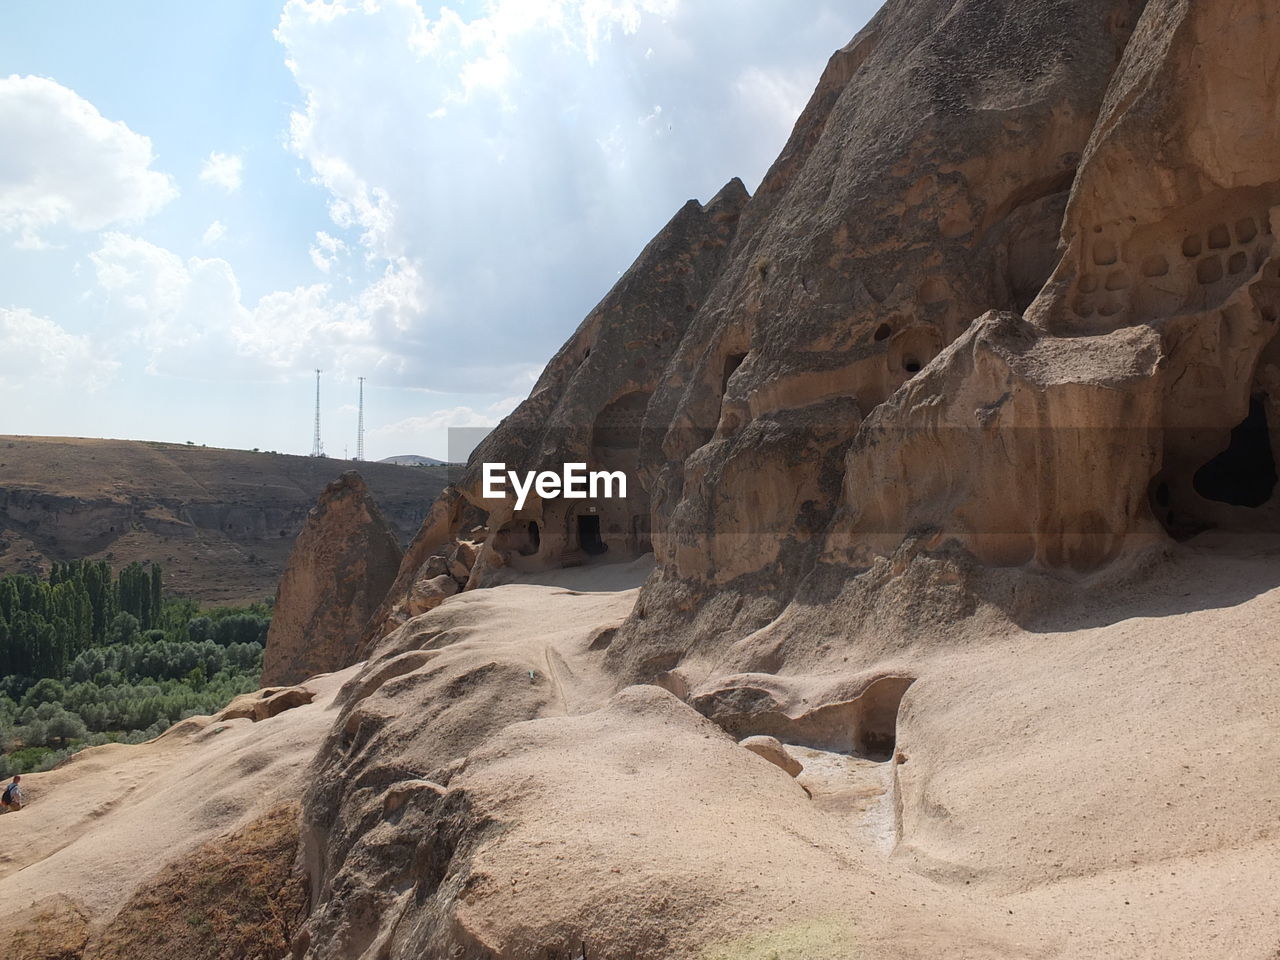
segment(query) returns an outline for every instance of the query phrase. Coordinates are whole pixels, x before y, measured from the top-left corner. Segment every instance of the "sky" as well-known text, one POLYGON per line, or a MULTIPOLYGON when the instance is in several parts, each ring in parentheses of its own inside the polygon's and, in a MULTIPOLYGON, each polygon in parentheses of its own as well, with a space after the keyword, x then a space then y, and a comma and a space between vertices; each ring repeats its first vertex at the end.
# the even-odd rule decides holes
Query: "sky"
POLYGON ((0 9, 0 433, 145 439, 301 454, 311 453, 316 369, 321 369, 322 438, 329 457, 356 454, 358 377, 365 377, 366 459, 411 453, 446 458, 449 427, 491 427, 526 396, 542 367, 666 221, 691 197, 706 202, 734 175, 753 190, 782 146, 831 53, 848 42, 880 4, 866 0, 466 0, 445 5, 415 0, 220 0, 215 4, 120 0, 15 0, 0 9))

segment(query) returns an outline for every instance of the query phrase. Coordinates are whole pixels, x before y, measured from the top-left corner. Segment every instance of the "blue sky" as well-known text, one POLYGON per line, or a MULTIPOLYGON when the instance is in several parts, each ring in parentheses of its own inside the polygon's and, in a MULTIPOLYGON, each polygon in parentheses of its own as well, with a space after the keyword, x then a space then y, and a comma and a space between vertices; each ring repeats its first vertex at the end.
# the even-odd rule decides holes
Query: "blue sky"
POLYGON ((366 376, 366 454, 371 458, 411 452, 444 457, 448 427, 493 424, 526 394, 540 368, 662 224, 691 196, 706 200, 735 174, 753 188, 781 146, 831 52, 845 44, 879 4, 854 0, 494 0, 443 5, 402 0, 222 0, 217 4, 29 0, 5 5, 0 24, 0 433, 125 437, 309 453, 315 367, 324 367, 324 438, 329 455, 355 454, 355 377, 366 376))

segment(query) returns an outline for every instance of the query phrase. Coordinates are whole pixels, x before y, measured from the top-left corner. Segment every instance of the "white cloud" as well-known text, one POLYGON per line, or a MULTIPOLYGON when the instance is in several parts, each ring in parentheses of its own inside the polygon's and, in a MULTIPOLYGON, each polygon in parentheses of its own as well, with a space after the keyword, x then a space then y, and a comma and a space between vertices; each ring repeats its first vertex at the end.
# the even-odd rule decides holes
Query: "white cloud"
POLYGON ((226 233, 226 227, 221 221, 215 220, 207 227, 202 236, 202 243, 206 246, 211 246, 217 243, 226 233))
POLYGON ((758 111, 762 125, 771 128, 772 138, 786 137, 812 93, 812 79, 806 71, 794 69, 766 69, 752 66, 743 71, 736 80, 735 90, 741 106, 758 111))
POLYGON ((149 372, 179 376, 278 379, 319 365, 342 376, 367 375, 393 382, 404 375, 410 357, 396 348, 410 318, 423 312, 427 296, 425 284, 410 262, 390 262, 380 278, 349 299, 335 295, 330 285, 323 283, 268 293, 251 306, 244 303, 238 279, 230 263, 220 258, 183 257, 138 237, 108 231, 103 237, 101 247, 90 255, 108 322, 132 332, 149 355, 149 372))
POLYGON ((757 181, 781 146, 831 52, 847 43, 874 0, 816 0, 801 17, 787 0, 494 0, 466 14, 412 0, 287 0, 277 31, 304 105, 291 116, 288 144, 328 195, 329 216, 348 239, 319 234, 308 251, 317 269, 359 282, 362 263, 372 276, 368 290, 348 298, 403 384, 433 384, 459 335, 486 348, 450 358, 474 381, 483 362, 506 369, 548 358, 657 230, 691 195, 707 200, 734 175, 757 181))
POLYGON ((151 168, 154 158, 150 140, 121 123, 105 119, 92 104, 69 89, 47 78, 15 75, 0 79, 0 143, 4 144, 0 172, 0 232, 20 232, 19 244, 28 249, 37 249, 43 244, 38 232, 62 225, 78 231, 92 231, 117 223, 136 223, 154 214, 178 194, 171 177, 151 168))
POLYGON ((81 387, 89 391, 100 389, 112 380, 119 365, 116 361, 100 356, 89 337, 70 333, 52 321, 23 308, 0 308, 0 390, 14 391, 36 381, 44 385, 71 389, 81 387))
POLYGON ((244 162, 242 156, 213 151, 204 162, 199 174, 200 181, 208 185, 219 187, 228 193, 232 193, 239 189, 243 181, 244 162))
POLYGON ((316 241, 309 249, 310 258, 316 267, 324 273, 328 273, 337 262, 340 256, 349 250, 345 242, 323 231, 318 231, 316 235, 316 241))

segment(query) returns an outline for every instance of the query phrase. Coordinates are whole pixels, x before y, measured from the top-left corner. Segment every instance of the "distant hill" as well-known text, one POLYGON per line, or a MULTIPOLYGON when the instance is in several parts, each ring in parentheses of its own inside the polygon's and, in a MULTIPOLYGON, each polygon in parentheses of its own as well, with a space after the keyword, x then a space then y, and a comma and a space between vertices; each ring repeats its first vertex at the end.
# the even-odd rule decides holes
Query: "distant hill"
POLYGON ((414 536, 428 508, 447 481, 444 466, 407 470, 385 463, 361 462, 136 441, 0 436, 0 574, 44 569, 53 559, 104 558, 116 566, 155 559, 164 566, 166 583, 175 593, 211 603, 238 603, 271 597, 295 538, 324 487, 346 470, 356 469, 366 481, 383 513, 404 543, 414 536))
POLYGON ((434 458, 417 455, 402 455, 389 457, 376 462, 386 464, 392 464, 402 466, 441 466, 446 465, 446 461, 442 461, 434 458))

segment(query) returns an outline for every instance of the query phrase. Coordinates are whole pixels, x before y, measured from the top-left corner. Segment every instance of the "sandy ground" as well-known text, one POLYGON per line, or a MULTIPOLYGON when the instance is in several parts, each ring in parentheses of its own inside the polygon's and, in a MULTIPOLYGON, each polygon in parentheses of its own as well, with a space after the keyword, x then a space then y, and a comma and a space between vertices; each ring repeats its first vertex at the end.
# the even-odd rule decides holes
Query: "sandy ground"
POLYGON ((304 770, 333 720, 332 697, 353 669, 308 681, 317 695, 313 702, 257 724, 245 719, 214 723, 205 717, 184 721, 160 738, 142 745, 110 745, 83 751, 62 767, 45 773, 24 775, 22 783, 29 803, 23 810, 0 815, 0 876, 5 892, 0 908, 0 920, 56 896, 69 897, 96 920, 106 921, 123 905, 133 890, 167 864, 208 840, 231 832, 287 800, 296 800, 304 788, 304 770))
POLYGON ((1275 543, 1235 539, 1184 546, 1146 581, 1098 594, 1023 628, 981 619, 958 627, 954 644, 906 645, 893 658, 917 677, 899 712, 898 763, 881 763, 794 744, 787 748, 806 768, 797 780, 741 747, 675 696, 654 686, 618 690, 604 670, 600 628, 617 623, 634 604, 644 564, 572 570, 454 598, 402 631, 367 667, 313 681, 318 701, 262 723, 192 724, 148 745, 91 750, 63 769, 30 778, 31 807, 0 819, 6 891, 0 918, 61 892, 104 918, 164 862, 302 790, 306 766, 339 716, 330 704, 340 683, 357 676, 351 715, 383 719, 366 756, 343 803, 352 817, 379 821, 347 853, 348 881, 373 885, 381 928, 350 935, 340 898, 316 905, 312 957, 430 957, 431 925, 421 923, 422 895, 385 879, 397 869, 384 851, 420 843, 431 814, 385 803, 399 787, 376 769, 427 771, 465 755, 447 791, 466 794, 475 824, 465 864, 447 864, 451 936, 504 957, 538 957, 585 942, 590 955, 720 958, 1158 958, 1276 960, 1280 949, 1280 553, 1275 543))

